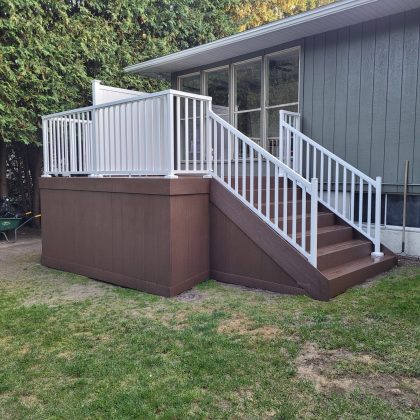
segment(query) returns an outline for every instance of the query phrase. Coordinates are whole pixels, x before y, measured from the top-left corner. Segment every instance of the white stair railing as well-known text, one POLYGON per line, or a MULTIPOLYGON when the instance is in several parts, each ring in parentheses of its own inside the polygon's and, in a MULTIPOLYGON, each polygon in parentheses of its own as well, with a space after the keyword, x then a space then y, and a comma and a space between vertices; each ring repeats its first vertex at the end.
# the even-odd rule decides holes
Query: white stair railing
POLYGON ((211 98, 173 90, 169 90, 142 96, 43 116, 44 176, 59 175, 65 176, 78 175, 104 176, 123 175, 164 175, 171 178, 177 173, 190 172, 206 172, 206 166, 204 126, 211 98))
MULTIPOLYGON (((211 110, 211 98, 173 90, 169 90, 152 94, 43 116, 44 176, 66 176, 79 175, 102 176, 141 175, 163 175, 170 178, 185 173, 201 173, 213 176, 280 235, 306 257, 315 268, 317 263, 318 180, 314 177, 309 180, 271 154, 221 118, 211 110)), ((291 116, 289 122, 295 125, 299 120, 291 116)))
POLYGON ((374 251, 371 256, 378 257, 382 256, 380 241, 381 197, 382 180, 380 176, 374 180, 314 141, 300 131, 300 114, 281 110, 280 115, 280 129, 279 160, 292 169, 307 180, 314 178, 319 178, 319 192, 318 196, 319 202, 332 211, 374 243, 374 251), (372 215, 374 211, 374 217, 372 223, 372 215))
POLYGON ((310 181, 304 178, 210 110, 208 114, 207 128, 208 148, 208 168, 213 177, 222 184, 273 229, 307 258, 313 266, 317 267, 317 232, 318 210, 318 182, 315 178, 310 181))

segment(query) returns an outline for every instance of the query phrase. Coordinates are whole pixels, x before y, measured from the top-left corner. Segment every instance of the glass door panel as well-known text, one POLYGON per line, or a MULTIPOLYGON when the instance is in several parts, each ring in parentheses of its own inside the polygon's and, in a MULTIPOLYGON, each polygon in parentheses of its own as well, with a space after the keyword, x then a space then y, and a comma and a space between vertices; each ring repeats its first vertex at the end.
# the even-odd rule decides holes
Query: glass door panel
POLYGON ((201 80, 200 73, 189 75, 179 77, 179 90, 195 94, 200 94, 201 92, 201 80))
POLYGON ((291 104, 297 104, 298 100, 299 82, 299 50, 293 50, 274 55, 268 56, 268 98, 267 105, 269 106, 291 104))
POLYGON ((261 115, 262 63, 260 59, 241 63, 234 65, 234 114, 235 124, 238 129, 257 143, 261 145, 261 115))
POLYGON ((299 104, 299 65, 300 49, 293 49, 267 56, 266 61, 266 98, 265 102, 266 126, 266 143, 265 148, 271 153, 276 156, 278 155, 279 131, 279 113, 282 109, 294 112, 298 112, 299 104))
POLYGON ((229 68, 228 67, 224 68, 218 69, 211 71, 205 73, 206 77, 205 80, 206 90, 206 94, 212 97, 212 108, 214 112, 228 122, 230 122, 229 101, 229 68))

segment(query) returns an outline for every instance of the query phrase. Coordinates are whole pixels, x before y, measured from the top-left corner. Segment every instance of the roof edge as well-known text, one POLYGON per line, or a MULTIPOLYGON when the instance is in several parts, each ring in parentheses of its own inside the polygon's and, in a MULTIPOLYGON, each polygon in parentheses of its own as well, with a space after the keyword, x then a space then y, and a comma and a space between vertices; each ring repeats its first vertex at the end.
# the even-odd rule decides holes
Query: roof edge
POLYGON ((154 66, 182 60, 197 53, 211 51, 212 49, 222 47, 238 41, 243 41, 256 36, 264 35, 277 30, 308 22, 317 19, 365 5, 376 3, 380 0, 342 0, 333 3, 282 19, 263 25, 210 42, 173 53, 153 59, 131 65, 124 68, 123 71, 127 73, 136 73, 154 66))

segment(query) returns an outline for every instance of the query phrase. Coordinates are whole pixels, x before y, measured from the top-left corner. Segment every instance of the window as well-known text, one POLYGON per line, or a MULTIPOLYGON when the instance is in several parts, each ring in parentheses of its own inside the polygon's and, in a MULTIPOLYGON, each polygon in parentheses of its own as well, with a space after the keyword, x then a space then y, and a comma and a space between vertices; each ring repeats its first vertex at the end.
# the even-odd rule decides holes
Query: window
MULTIPOLYGON (((386 224, 392 226, 402 226, 403 220, 403 206, 404 198, 403 194, 386 194, 386 224)), ((409 194, 407 195, 406 216, 406 227, 420 228, 420 195, 409 194)))
POLYGON ((201 92, 201 80, 200 73, 195 73, 197 74, 193 74, 179 77, 178 80, 179 86, 179 90, 195 94, 200 94, 201 92))
POLYGON ((265 148, 272 153, 276 155, 278 153, 279 129, 279 111, 282 109, 294 112, 298 112, 299 89, 299 49, 294 49, 270 55, 266 57, 266 96, 265 100, 266 122, 266 141, 265 148))
POLYGON ((236 127, 246 135, 256 142, 261 144, 261 97, 262 77, 261 59, 252 61, 234 64, 234 119, 236 127))
POLYGON ((217 69, 205 72, 205 76, 206 94, 212 97, 212 105, 213 111, 224 119, 229 122, 229 70, 228 66, 223 68, 217 69))
POLYGON ((178 78, 178 88, 183 91, 194 93, 200 93, 201 82, 203 82, 203 94, 213 97, 212 104, 213 111, 264 148, 274 155, 278 155, 279 131, 279 111, 283 109, 294 112, 299 112, 300 47, 294 47, 289 49, 273 53, 260 57, 183 76, 178 78))

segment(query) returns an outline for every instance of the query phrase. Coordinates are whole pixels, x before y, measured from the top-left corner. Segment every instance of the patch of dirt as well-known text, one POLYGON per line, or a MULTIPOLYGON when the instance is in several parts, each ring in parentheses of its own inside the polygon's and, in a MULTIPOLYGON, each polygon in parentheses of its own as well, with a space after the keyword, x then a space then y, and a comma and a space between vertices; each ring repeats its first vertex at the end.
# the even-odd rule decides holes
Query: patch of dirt
POLYGON ((226 288, 240 290, 240 291, 257 293, 269 297, 277 297, 290 296, 288 295, 262 289, 258 289, 245 286, 227 283, 221 282, 217 282, 220 284, 224 287, 226 288))
POLYGON ((50 307, 65 303, 79 302, 88 299, 101 298, 105 293, 105 288, 99 286, 94 283, 92 284, 69 284, 65 281, 57 282, 52 283, 52 289, 50 293, 38 293, 34 294, 23 302, 24 306, 30 306, 40 304, 44 304, 50 307))
POLYGON ((376 396, 393 403, 405 405, 411 407, 419 406, 420 402, 420 380, 415 378, 382 374, 354 375, 349 376, 341 375, 338 377, 334 375, 334 366, 341 361, 350 360, 366 365, 372 365, 378 362, 375 358, 367 354, 354 354, 346 350, 341 349, 333 350, 322 350, 312 343, 307 343, 296 360, 297 370, 299 378, 311 381, 314 385, 317 391, 325 393, 338 392, 351 392, 357 389, 376 396))
POLYGON ((420 267, 420 259, 419 257, 411 256, 405 256, 399 255, 398 258, 398 264, 399 266, 408 267, 420 267))
POLYGON ((183 310, 178 308, 176 309, 167 306, 161 305, 157 305, 153 306, 149 306, 140 308, 128 308, 124 310, 124 314, 130 317, 138 319, 139 318, 145 318, 152 321, 156 321, 161 323, 166 327, 176 330, 180 330, 184 328, 187 324, 187 317, 192 313, 189 309, 183 310))
POLYGON ((40 404, 40 403, 37 397, 33 395, 25 395, 27 396, 23 396, 20 398, 22 405, 23 405, 27 408, 33 408, 38 405, 40 404))
POLYGON ((200 301, 206 298, 207 297, 205 293, 190 290, 190 291, 185 292, 173 298, 174 300, 182 302, 195 302, 200 301))
POLYGON ((260 338, 268 340, 273 339, 279 336, 280 331, 276 326, 271 326, 255 327, 249 319, 243 315, 236 315, 235 317, 231 318, 220 323, 218 327, 217 331, 222 334, 233 334, 246 335, 251 337, 260 338))

